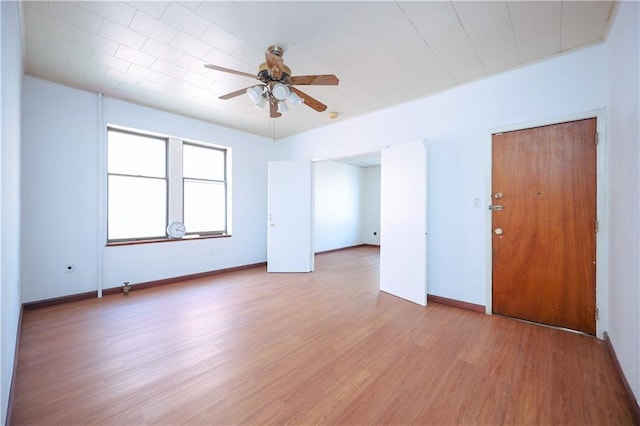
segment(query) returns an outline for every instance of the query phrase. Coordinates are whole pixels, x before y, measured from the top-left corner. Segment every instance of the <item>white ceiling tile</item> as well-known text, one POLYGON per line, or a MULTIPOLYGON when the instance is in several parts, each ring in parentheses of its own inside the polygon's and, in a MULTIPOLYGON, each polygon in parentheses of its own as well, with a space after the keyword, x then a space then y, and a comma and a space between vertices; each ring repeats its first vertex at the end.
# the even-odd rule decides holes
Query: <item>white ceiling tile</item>
POLYGON ((176 36, 172 42, 171 41, 171 46, 182 51, 191 55, 198 58, 202 58, 206 55, 212 50, 211 46, 187 34, 180 32, 176 36))
POLYGON ((243 40, 236 36, 224 30, 215 24, 213 24, 201 35, 200 40, 225 52, 230 53, 237 49, 244 44, 243 40))
POLYGON ((156 58, 155 56, 121 45, 116 53, 116 57, 132 63, 136 63, 137 64, 145 67, 149 67, 152 65, 156 58))
POLYGON ((60 1, 54 1, 49 4, 49 14, 61 20, 80 27, 97 34, 103 22, 103 18, 100 16, 90 11, 84 9, 74 4, 60 1))
POLYGON ((180 3, 184 6, 192 10, 193 11, 197 11, 200 6, 202 3, 202 1, 184 1, 184 0, 180 3))
POLYGON ((125 26, 129 25, 136 11, 136 9, 121 2, 113 1, 99 1, 92 0, 88 1, 80 1, 80 7, 91 11, 98 15, 125 26))
POLYGON ((157 83, 146 79, 141 79, 138 84, 140 86, 148 89, 151 93, 156 94, 169 94, 172 98, 171 102, 175 102, 176 99, 180 99, 183 95, 183 93, 179 87, 185 84, 181 81, 175 82, 171 81, 172 79, 167 79, 165 75, 157 83), (162 83, 167 83, 166 85, 162 83))
POLYGON ((84 46, 53 35, 49 35, 47 39, 47 49, 54 49, 67 52, 71 55, 79 56, 89 58, 92 56, 93 50, 84 46))
POLYGON ((127 70, 131 64, 131 62, 123 59, 108 55, 102 53, 94 50, 91 61, 97 64, 103 65, 123 72, 127 70))
POLYGON ((120 82, 127 82, 131 84, 136 84, 140 79, 140 77, 131 74, 127 72, 123 72, 110 68, 109 68, 105 75, 107 79, 115 81, 116 85, 120 82))
POLYGON ((450 3, 443 3, 403 2, 402 6, 413 25, 437 57, 444 65, 456 82, 463 82, 478 78, 486 74, 485 70, 467 36, 457 16, 453 7, 450 3))
POLYGON ((146 53, 151 55, 165 60, 169 62, 175 62, 183 53, 182 51, 169 46, 168 45, 154 40, 150 38, 148 38, 141 50, 146 53))
POLYGON ((549 1, 536 2, 532 1, 524 1, 522 2, 509 2, 508 6, 520 56, 523 63, 537 60, 546 56, 560 52, 561 18, 561 3, 549 1))
POLYGON ((30 10, 34 10, 39 12, 41 13, 48 14, 49 12, 49 2, 45 1, 24 1, 26 2, 22 2, 23 11, 26 12, 30 10))
POLYGON ((161 59, 155 61, 151 67, 151 69, 166 75, 179 79, 183 77, 187 71, 187 70, 172 63, 167 62, 161 59))
POLYGON ((129 27, 131 29, 163 43, 169 44, 178 33, 176 29, 155 18, 150 16, 143 12, 138 11, 135 15, 129 27))
POLYGON ((243 44, 238 48, 231 52, 231 56, 239 60, 245 64, 245 67, 254 67, 257 74, 257 68, 261 63, 265 62, 265 54, 267 46, 259 48, 246 44, 243 44))
POLYGON ((25 40, 28 42, 32 42, 46 44, 46 42, 48 35, 47 31, 41 29, 37 27, 27 26, 25 30, 25 40))
POLYGON ((105 65, 96 63, 83 57, 74 56, 70 56, 68 62, 68 74, 69 72, 73 73, 72 69, 78 70, 84 73, 89 72, 93 74, 104 75, 109 67, 105 65))
POLYGON ((211 86, 211 79, 196 73, 189 71, 182 77, 182 80, 189 83, 202 88, 206 88, 211 86))
POLYGON ((162 15, 161 20, 179 30, 197 38, 212 24, 206 19, 178 3, 171 3, 162 15))
POLYGON ((67 68, 62 81, 64 83, 71 86, 77 86, 77 81, 84 81, 85 72, 80 69, 71 69, 67 68))
POLYGON ((73 41, 78 44, 109 55, 114 55, 116 52, 119 44, 113 41, 87 31, 77 28, 74 33, 73 41))
POLYGON ((612 12, 615 4, 611 1, 563 1, 562 6, 562 36, 561 48, 563 51, 601 41, 605 35, 608 27, 612 18, 612 12))
POLYGON ((153 81, 157 81, 161 79, 163 75, 162 74, 147 67, 143 67, 139 65, 135 64, 131 64, 131 65, 126 72, 132 75, 141 78, 149 79, 153 81))
POLYGON ((148 94, 148 90, 141 87, 137 85, 132 84, 128 82, 120 82, 115 88, 113 94, 121 97, 132 98, 136 99, 139 101, 145 98, 148 94))
POLYGON ((175 64, 187 70, 198 72, 202 74, 207 74, 212 70, 207 70, 204 66, 206 62, 198 58, 196 58, 188 54, 184 54, 175 64))
POLYGON ((204 1, 198 9, 198 13, 224 30, 231 32, 245 20, 245 12, 236 5, 238 4, 222 1, 204 1))
MULTIPOLYGON (((489 74, 505 66, 519 53, 522 62, 535 60, 602 39, 609 24, 610 8, 588 2, 553 2, 512 2, 470 4, 446 1, 391 2, 311 1, 267 3, 263 2, 196 1, 191 3, 146 1, 138 2, 23 2, 25 73, 72 86, 214 122, 221 125, 272 137, 274 121, 265 110, 255 109, 243 95, 227 101, 217 99, 220 95, 256 84, 256 79, 204 68, 206 62, 255 75, 269 44, 280 44, 285 50, 284 59, 295 75, 336 74, 340 80, 340 86, 301 86, 304 91, 347 118, 419 97, 489 74), (453 7, 454 3, 460 12, 460 20, 453 7)), ((331 123, 326 113, 319 113, 303 105, 276 121, 276 138, 331 123)))
POLYGON ((102 36, 134 49, 140 49, 143 45, 147 38, 146 36, 121 25, 107 20, 105 19, 99 34, 102 36))
POLYGON ((47 48, 46 44, 34 43, 28 43, 26 47, 29 56, 33 58, 29 63, 42 68, 46 70, 46 64, 47 60, 52 60, 61 63, 67 63, 69 58, 69 53, 66 51, 60 50, 53 48, 47 48))
POLYGON ((486 71, 490 73, 498 72, 521 64, 517 49, 506 2, 494 2, 462 2, 454 3, 454 7, 467 35, 480 58, 486 71))
POLYGON ((38 9, 29 8, 24 10, 26 26, 26 33, 32 29, 37 28, 44 32, 69 39, 73 38, 74 31, 76 27, 68 24, 59 19, 44 13, 43 13, 38 9))
POLYGON ((67 68, 66 62, 60 62, 54 59, 46 59, 46 70, 47 74, 52 80, 57 81, 64 81, 65 72, 67 68))
POLYGON ((169 6, 170 2, 168 1, 130 1, 124 2, 127 4, 157 19, 159 19, 169 6))

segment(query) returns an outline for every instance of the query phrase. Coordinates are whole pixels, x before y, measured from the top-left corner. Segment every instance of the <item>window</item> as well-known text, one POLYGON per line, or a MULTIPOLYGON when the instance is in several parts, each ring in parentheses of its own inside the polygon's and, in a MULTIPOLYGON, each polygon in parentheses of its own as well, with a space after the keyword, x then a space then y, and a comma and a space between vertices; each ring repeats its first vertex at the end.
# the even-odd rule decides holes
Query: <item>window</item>
POLYGON ((186 228, 202 234, 211 233, 224 233, 226 228, 226 216, 224 211, 218 207, 224 205, 226 197, 225 150, 214 149, 190 144, 183 144, 183 177, 184 222, 186 228))
POLYGON ((227 164, 231 149, 185 141, 178 138, 153 136, 108 127, 107 150, 107 243, 113 243, 169 239, 166 230, 168 224, 174 221, 184 222, 187 232, 186 239, 230 234, 229 230, 227 164))

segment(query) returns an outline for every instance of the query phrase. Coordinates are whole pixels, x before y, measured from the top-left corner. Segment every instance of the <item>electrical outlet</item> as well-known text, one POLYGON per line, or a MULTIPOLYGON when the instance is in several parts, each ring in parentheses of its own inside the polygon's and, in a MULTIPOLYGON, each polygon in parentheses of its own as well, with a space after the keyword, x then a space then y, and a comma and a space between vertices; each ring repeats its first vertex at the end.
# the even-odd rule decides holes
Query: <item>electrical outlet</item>
POLYGON ((75 268, 73 264, 66 264, 65 266, 65 270, 67 273, 71 273, 75 271, 75 268))

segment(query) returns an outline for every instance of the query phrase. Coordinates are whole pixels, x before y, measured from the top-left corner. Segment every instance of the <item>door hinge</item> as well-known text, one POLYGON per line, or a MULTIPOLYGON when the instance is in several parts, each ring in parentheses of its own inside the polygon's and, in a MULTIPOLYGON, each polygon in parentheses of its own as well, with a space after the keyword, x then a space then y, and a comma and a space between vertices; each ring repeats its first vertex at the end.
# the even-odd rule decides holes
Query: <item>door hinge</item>
POLYGON ((595 317, 596 321, 599 320, 599 311, 598 307, 595 307, 595 317))
POLYGON ((595 222, 595 233, 598 233, 599 231, 599 222, 597 219, 595 222))
POLYGON ((598 145, 599 143, 599 132, 596 132, 595 137, 595 144, 598 145))

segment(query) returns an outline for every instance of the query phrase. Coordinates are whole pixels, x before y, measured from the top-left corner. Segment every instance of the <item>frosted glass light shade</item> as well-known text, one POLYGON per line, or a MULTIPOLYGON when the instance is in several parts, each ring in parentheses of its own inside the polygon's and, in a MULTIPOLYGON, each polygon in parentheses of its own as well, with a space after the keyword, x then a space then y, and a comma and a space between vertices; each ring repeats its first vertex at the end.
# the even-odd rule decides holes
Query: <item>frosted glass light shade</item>
POLYGON ((257 108, 261 109, 263 108, 265 104, 265 100, 263 96, 262 95, 262 91, 263 91, 262 87, 256 86, 247 89, 246 92, 249 97, 251 101, 257 108))
POLYGON ((279 101, 283 101, 287 99, 289 96, 290 92, 289 88, 285 85, 281 83, 276 83, 271 90, 271 92, 274 98, 279 101))
POLYGON ((304 99, 300 98, 295 92, 291 92, 289 96, 289 100, 291 104, 291 106, 296 107, 303 103, 304 99))
POLYGON ((277 112, 281 113, 285 113, 288 112, 288 108, 285 101, 278 101, 277 110, 277 112))

